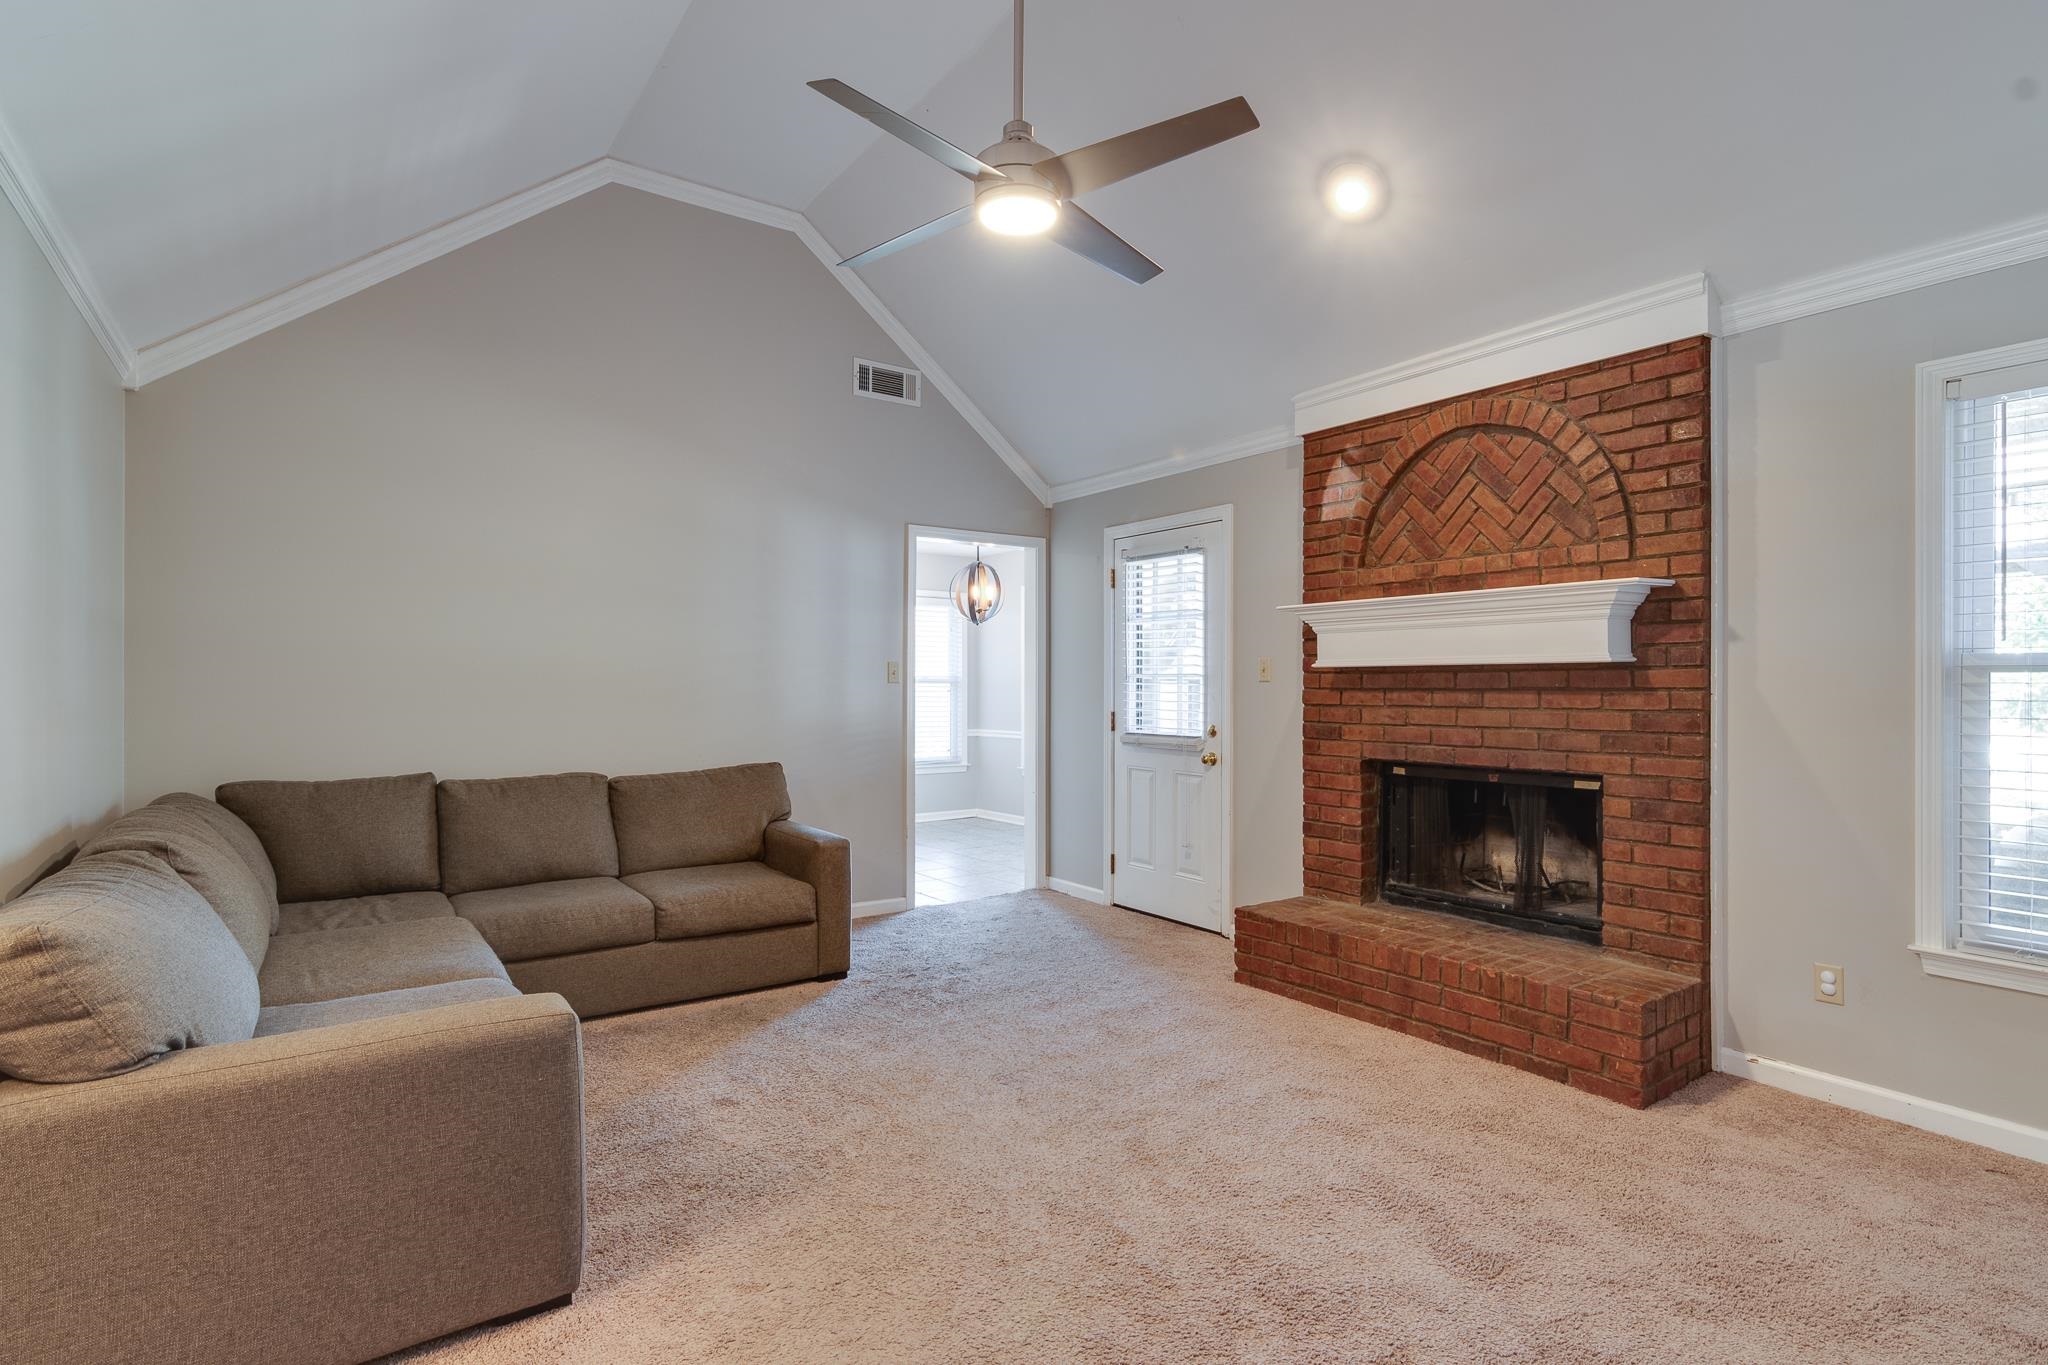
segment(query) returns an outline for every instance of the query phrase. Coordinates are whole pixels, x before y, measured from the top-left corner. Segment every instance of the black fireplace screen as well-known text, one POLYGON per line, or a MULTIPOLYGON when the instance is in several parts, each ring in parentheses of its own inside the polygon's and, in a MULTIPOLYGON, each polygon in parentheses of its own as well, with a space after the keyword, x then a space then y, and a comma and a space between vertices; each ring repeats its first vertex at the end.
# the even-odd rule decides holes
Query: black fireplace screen
POLYGON ((1383 766, 1382 896, 1391 902, 1444 910, 1539 932, 1598 943, 1601 929, 1600 836, 1600 779, 1562 775, 1389 764, 1383 766))

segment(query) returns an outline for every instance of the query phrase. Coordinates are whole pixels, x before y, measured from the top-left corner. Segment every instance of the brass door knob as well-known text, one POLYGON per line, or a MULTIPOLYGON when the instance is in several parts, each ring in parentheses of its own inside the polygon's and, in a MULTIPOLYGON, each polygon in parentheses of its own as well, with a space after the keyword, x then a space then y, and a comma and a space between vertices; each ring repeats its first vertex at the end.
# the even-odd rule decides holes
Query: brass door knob
POLYGON ((1215 766, 1220 761, 1218 756, 1214 751, 1204 753, 1201 757, 1201 762, 1206 766, 1215 766))

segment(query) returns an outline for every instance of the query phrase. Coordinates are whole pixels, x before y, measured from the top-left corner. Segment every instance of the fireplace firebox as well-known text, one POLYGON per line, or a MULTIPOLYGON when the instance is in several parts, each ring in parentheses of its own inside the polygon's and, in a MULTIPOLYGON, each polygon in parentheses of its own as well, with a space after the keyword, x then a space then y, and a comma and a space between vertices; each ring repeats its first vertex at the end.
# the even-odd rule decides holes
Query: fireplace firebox
POLYGON ((1530 931, 1597 944, 1601 941, 1600 779, 1573 775, 1387 763, 1381 765, 1382 803, 1381 895, 1388 902, 1449 912, 1530 931))

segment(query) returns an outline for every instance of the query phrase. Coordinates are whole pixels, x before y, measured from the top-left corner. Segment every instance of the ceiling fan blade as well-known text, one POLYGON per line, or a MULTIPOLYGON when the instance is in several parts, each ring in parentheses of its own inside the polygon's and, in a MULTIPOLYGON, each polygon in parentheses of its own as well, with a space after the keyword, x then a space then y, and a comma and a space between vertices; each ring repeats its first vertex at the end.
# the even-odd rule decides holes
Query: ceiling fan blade
POLYGON ((808 82, 810 87, 928 156, 969 179, 987 176, 1001 176, 1002 172, 835 78, 808 82))
POLYGON ((967 221, 974 211, 971 203, 839 262, 842 267, 855 268, 943 233, 967 221))
POLYGON ((1260 123, 1245 98, 1238 97, 1037 162, 1034 168, 1058 185, 1064 199, 1086 193, 1257 129, 1260 123))
POLYGON ((1058 218, 1050 232, 1052 239, 1068 249, 1134 283, 1143 284, 1162 272, 1161 267, 1072 202, 1061 204, 1058 218))

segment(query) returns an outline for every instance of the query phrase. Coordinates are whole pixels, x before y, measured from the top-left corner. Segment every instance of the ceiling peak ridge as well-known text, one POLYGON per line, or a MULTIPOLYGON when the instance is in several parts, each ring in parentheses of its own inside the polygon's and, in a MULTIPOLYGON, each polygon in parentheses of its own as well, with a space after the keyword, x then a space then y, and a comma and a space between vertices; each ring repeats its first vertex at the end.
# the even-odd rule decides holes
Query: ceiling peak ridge
POLYGON ((140 348, 122 371, 125 386, 137 388, 227 350, 402 273, 602 187, 617 184, 793 233, 949 402, 1042 505, 1051 505, 1051 486, 856 273, 837 266, 838 254, 803 213, 606 156, 174 335, 140 348))

